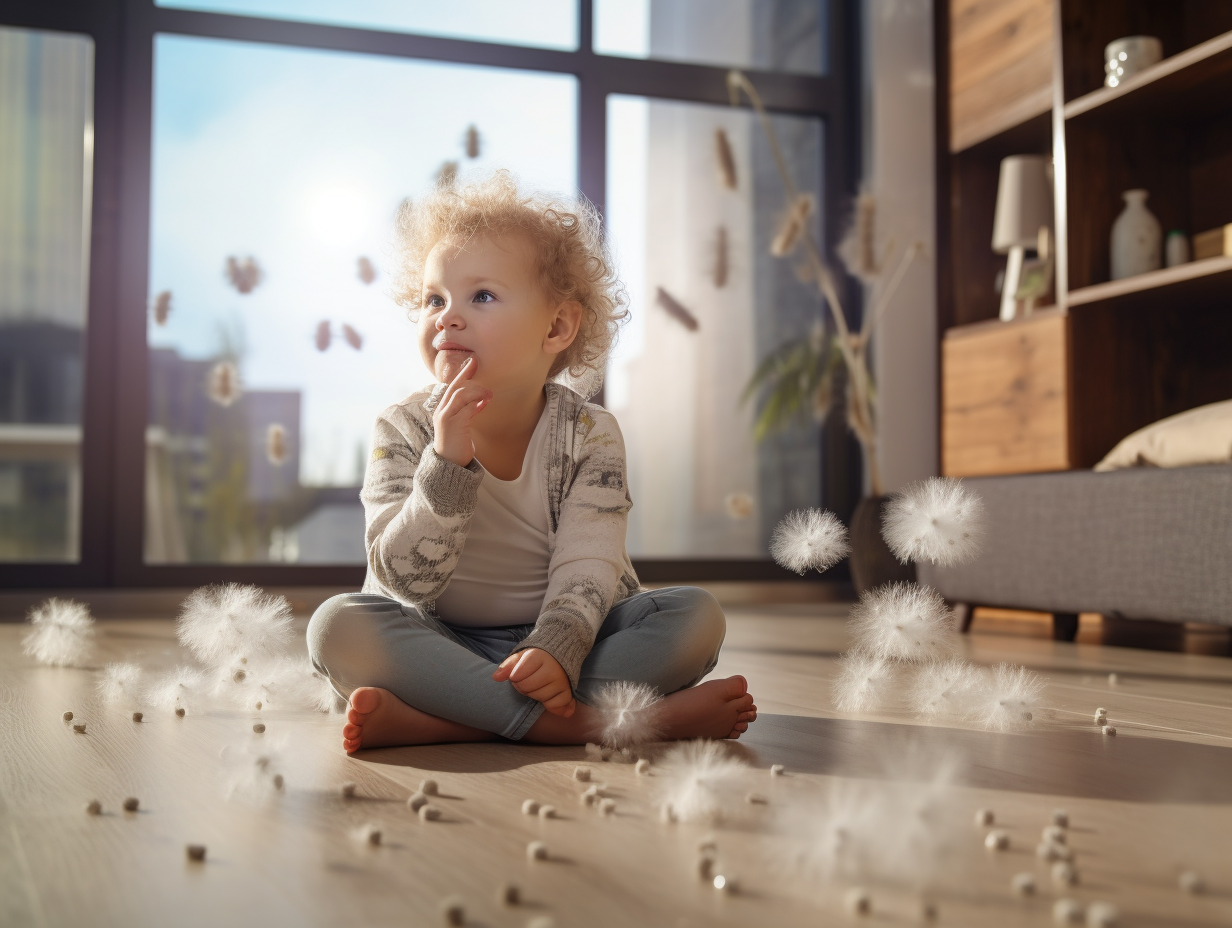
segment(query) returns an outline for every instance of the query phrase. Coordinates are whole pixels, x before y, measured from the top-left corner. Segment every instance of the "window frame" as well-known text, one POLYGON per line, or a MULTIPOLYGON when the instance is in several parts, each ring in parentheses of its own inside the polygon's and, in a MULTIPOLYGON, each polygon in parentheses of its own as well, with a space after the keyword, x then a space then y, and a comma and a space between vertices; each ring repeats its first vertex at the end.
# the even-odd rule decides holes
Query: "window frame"
MULTIPOLYGON (((602 213, 605 205, 607 96, 618 93, 685 102, 727 105, 726 67, 595 54, 592 48, 593 0, 578 0, 579 48, 564 51, 351 27, 157 7, 152 0, 8 0, 0 5, 0 25, 84 34, 95 40, 95 152, 83 405, 81 547, 77 563, 0 563, 0 587, 192 587, 224 580, 275 586, 361 586, 365 565, 232 564, 145 564, 144 559, 144 476, 148 378, 147 327, 154 38, 159 33, 568 74, 578 78, 578 188, 602 213)), ((746 70, 772 112, 821 118, 825 123, 823 178, 825 229, 837 231, 857 183, 860 161, 858 0, 828 0, 828 74, 817 76, 746 70)), ((859 498, 862 480, 858 449, 839 410, 822 429, 822 503, 847 517, 859 498)), ((794 576, 769 560, 722 558, 636 559, 633 564, 644 582, 781 579, 794 576)), ((845 277, 842 294, 851 315, 860 313, 860 289, 845 277)), ((846 580, 842 567, 829 572, 826 581, 846 580)))

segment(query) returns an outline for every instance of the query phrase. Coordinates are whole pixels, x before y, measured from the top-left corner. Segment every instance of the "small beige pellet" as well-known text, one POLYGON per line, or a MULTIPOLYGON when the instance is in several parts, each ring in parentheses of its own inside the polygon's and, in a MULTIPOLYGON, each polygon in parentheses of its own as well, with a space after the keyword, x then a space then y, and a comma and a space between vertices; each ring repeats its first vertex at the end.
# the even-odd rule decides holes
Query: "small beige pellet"
POLYGON ((177 717, 182 718, 185 716, 185 709, 182 707, 178 707, 174 710, 177 717))
POLYGON ((1117 686, 1119 682, 1118 674, 1114 673, 1109 673, 1108 678, 1108 686, 1117 686))
MULTIPOLYGON (((540 805, 535 799, 527 799, 523 801, 521 808, 522 813, 526 815, 536 815, 539 811, 540 805)), ((421 792, 416 795, 423 795, 421 792)))
POLYGON ((697 867, 699 878, 704 882, 709 882, 713 879, 714 859, 708 855, 704 855, 698 858, 697 867))
POLYGON ((573 773, 573 778, 578 781, 583 782, 587 782, 591 780, 592 771, 590 767, 584 766, 575 766, 573 773))
POLYGON ((980 809, 976 811, 974 819, 977 826, 989 826, 993 824, 995 820, 994 812, 990 809, 980 809))
POLYGON ((379 846, 382 841, 382 831, 378 828, 369 825, 365 832, 366 839, 369 844, 375 846, 379 846))
POLYGON ((1205 882, 1202 876, 1198 872, 1191 870, 1186 870, 1179 875, 1178 884, 1181 890, 1187 893, 1194 895, 1202 894, 1205 890, 1205 882))
POLYGON ((1067 811, 1063 809, 1057 808, 1052 811, 1052 820, 1054 825, 1063 828, 1068 828, 1069 824, 1069 816, 1067 811))
POLYGON ((443 924, 450 926, 465 926, 465 910, 462 901, 454 896, 443 901, 440 908, 443 924))
POLYGON ((1084 919, 1084 912, 1082 904, 1077 900, 1066 898, 1060 898, 1054 904, 1052 910, 1052 916, 1054 924, 1059 926, 1080 925, 1084 919))
POLYGON ((86 725, 83 721, 83 723, 73 723, 72 728, 74 732, 79 733, 86 733, 86 725))
POLYGON ((1102 729, 1102 733, 1106 736, 1111 737, 1116 735, 1117 731, 1115 727, 1111 725, 1105 725, 1102 729))
POLYGON ((1097 901, 1092 903, 1088 908, 1086 916, 1086 923, 1089 928, 1114 928, 1119 922, 1119 910, 1110 903, 1097 901))
POLYGON ((439 786, 436 780, 432 779, 425 779, 420 783, 419 791, 428 796, 434 796, 439 795, 439 786))
POLYGON ((284 777, 280 774, 275 774, 272 779, 273 785, 276 789, 282 790, 284 786, 284 777))
POLYGON ((526 928, 555 928, 556 922, 549 916, 545 915, 541 915, 533 918, 526 924, 526 928))
POLYGON ((356 783, 348 781, 341 784, 340 789, 341 796, 345 798, 355 798, 357 787, 356 783))
POLYGON ((999 830, 993 830, 988 833, 984 842, 986 848, 990 850, 1002 851, 1008 849, 1010 844, 1009 836, 1006 832, 999 830))
POLYGON ((1107 710, 1104 708, 1097 708, 1094 718, 1094 721, 1097 726, 1101 726, 1106 723, 1107 717, 1107 710))
POLYGON ((429 801, 427 796, 422 793, 417 791, 407 800, 407 805, 413 812, 418 813, 423 806, 427 805, 429 801))
POLYGON ((139 800, 135 797, 127 797, 123 802, 123 809, 128 812, 136 812, 139 807, 139 800))
POLYGON ((702 854, 713 854, 717 852, 717 842, 713 836, 706 836, 700 840, 697 846, 698 852, 702 854))
POLYGON ((780 776, 784 775, 785 771, 784 765, 780 764, 772 764, 769 771, 771 776, 780 776))
POLYGON ((233 675, 233 681, 237 683, 241 683, 245 679, 247 675, 245 671, 241 669, 237 669, 233 675))
POLYGON ((1013 876, 1011 880, 1011 887, 1013 892, 1020 897, 1027 897, 1034 896, 1036 889, 1036 882, 1033 874, 1025 872, 1021 872, 1013 876))
POLYGON ((74 713, 70 710, 68 710, 63 713, 62 717, 64 721, 71 721, 74 717, 74 713))
POLYGON ((529 860, 546 860, 548 856, 548 850, 546 844, 541 841, 532 841, 527 846, 527 855, 529 860))
POLYGON ((768 800, 765 796, 755 793, 750 793, 745 797, 748 804, 767 804, 768 800))
POLYGON ((635 767, 636 774, 644 776, 649 775, 650 767, 650 761, 644 758, 637 760, 635 767))
POLYGON ((99 815, 102 811, 101 803, 97 800, 91 800, 86 804, 85 809, 86 812, 91 815, 99 815))
POLYGON ((735 894, 738 890, 738 884, 734 877, 717 874, 713 877, 712 884, 715 889, 721 891, 731 894, 735 894))
POLYGON ((599 804, 599 809, 602 815, 610 815, 614 814, 616 807, 616 803, 614 799, 610 798, 603 798, 599 804))
POLYGON ((132 713, 132 721, 138 723, 143 721, 143 712, 137 711, 132 713))
POLYGON ((931 922, 936 921, 939 915, 939 910, 937 904, 929 900, 922 900, 919 905, 919 916, 922 921, 931 922))
POLYGON ((552 819, 556 817, 557 813, 555 807, 550 805, 544 805, 539 808, 538 815, 541 819, 552 819))
POLYGON ((197 862, 204 861, 206 856, 206 847, 202 845, 189 844, 186 848, 186 853, 189 860, 197 862))
POLYGON ((872 902, 869 893, 861 887, 853 887, 847 891, 844 897, 844 907, 850 915, 866 916, 872 913, 872 902))
POLYGON ((521 898, 520 888, 516 883, 503 883, 498 887, 497 898, 498 902, 507 906, 515 906, 520 904, 521 898))
POLYGON ((254 733, 261 734, 265 732, 266 728, 265 724, 261 723, 255 723, 252 728, 254 733))
POLYGON ((1059 886, 1072 886, 1078 884, 1078 874, 1076 868, 1070 863, 1066 861, 1058 861, 1052 865, 1050 873, 1053 883, 1059 886))
POLYGON ((1042 831, 1042 840, 1048 842, 1054 842, 1060 844, 1067 844, 1067 833, 1065 829, 1057 825, 1048 825, 1042 831))
POLYGON ((425 822, 438 820, 441 815, 440 810, 430 805, 424 805, 419 809, 418 814, 420 819, 425 822))

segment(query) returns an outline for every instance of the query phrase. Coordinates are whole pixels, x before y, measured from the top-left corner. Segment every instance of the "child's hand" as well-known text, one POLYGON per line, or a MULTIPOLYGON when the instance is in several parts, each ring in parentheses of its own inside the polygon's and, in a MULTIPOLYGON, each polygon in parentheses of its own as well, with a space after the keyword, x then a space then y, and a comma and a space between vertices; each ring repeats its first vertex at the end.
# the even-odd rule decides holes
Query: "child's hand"
POLYGON ((517 691, 542 703, 547 711, 566 718, 573 715, 576 705, 567 675, 556 659, 542 649, 528 648, 506 658, 493 674, 493 679, 499 682, 509 679, 517 691))
POLYGON ((433 415, 435 435, 433 446, 438 456, 464 467, 473 459, 475 450, 470 430, 471 419, 486 407, 493 396, 492 391, 481 385, 470 381, 477 367, 474 357, 468 357, 453 380, 447 387, 433 415))

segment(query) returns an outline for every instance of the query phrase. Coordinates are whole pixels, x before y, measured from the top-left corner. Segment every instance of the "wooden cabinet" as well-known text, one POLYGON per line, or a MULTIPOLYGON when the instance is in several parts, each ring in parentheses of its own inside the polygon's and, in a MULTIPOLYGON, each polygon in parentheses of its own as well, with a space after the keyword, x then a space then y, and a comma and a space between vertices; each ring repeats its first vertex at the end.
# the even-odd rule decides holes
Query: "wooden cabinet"
POLYGON ((1109 281, 1109 237, 1125 189, 1144 188, 1165 233, 1177 228, 1191 235, 1232 222, 1232 2, 1133 0, 952 0, 938 9, 950 43, 938 56, 947 97, 939 102, 940 136, 951 143, 938 164, 939 317, 941 322, 942 473, 958 476, 1028 472, 1093 466, 1125 435, 1164 416, 1232 396, 1232 257, 1214 257, 1121 280, 1109 281), (1051 154, 1056 178, 1056 305, 1027 320, 999 324, 995 281, 1006 260, 992 253, 991 235, 1000 160, 1010 154, 1051 154), (1157 35, 1163 44, 1165 60, 1111 88, 1103 86, 1103 47, 1115 38, 1136 34, 1157 35), (1045 104, 1040 71, 1045 57, 1050 63, 1045 104))

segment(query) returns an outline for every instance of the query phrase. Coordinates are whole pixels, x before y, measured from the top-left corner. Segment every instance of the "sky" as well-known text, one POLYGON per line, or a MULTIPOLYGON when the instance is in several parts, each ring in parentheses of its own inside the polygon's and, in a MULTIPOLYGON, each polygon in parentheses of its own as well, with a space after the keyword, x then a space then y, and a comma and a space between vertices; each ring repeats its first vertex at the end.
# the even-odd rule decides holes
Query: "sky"
POLYGON ((302 483, 352 484, 357 447, 367 445, 376 414, 433 379, 418 357, 412 324, 389 296, 394 213, 401 199, 428 191, 442 162, 459 159, 465 176, 508 166, 528 185, 570 196, 576 191, 576 79, 569 75, 504 70, 160 34, 156 40, 149 294, 171 290, 173 308, 166 327, 149 323, 149 343, 194 359, 216 356, 222 328, 241 334, 246 350, 240 371, 248 389, 300 389, 303 393, 302 483), (228 255, 256 257, 265 278, 251 294, 241 295, 227 284, 222 271, 228 255), (320 320, 331 320, 336 340, 326 352, 317 351, 312 337, 320 320), (372 286, 364 286, 355 272, 360 255, 369 257, 381 272, 372 286), (480 129, 480 158, 466 160, 463 145, 468 124, 480 129), (363 350, 355 351, 337 336, 344 321, 364 336, 363 350))

